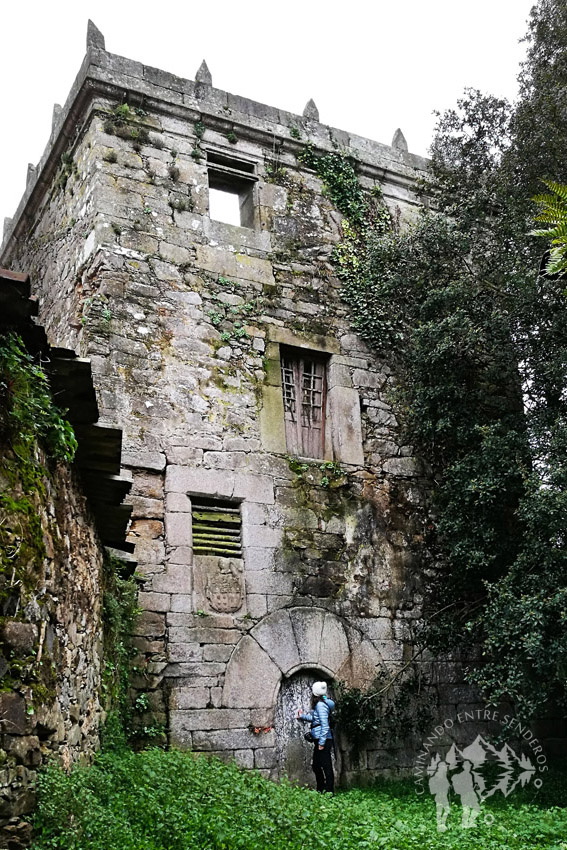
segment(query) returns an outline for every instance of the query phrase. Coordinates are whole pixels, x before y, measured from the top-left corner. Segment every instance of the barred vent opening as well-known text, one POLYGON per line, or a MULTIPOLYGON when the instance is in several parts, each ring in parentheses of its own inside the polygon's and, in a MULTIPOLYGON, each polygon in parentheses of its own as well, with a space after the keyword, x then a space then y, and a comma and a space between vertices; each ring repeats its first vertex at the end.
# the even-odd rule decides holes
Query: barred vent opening
POLYGON ((201 497, 192 497, 192 526, 193 550, 195 554, 240 558, 242 554, 240 505, 236 503, 201 497))

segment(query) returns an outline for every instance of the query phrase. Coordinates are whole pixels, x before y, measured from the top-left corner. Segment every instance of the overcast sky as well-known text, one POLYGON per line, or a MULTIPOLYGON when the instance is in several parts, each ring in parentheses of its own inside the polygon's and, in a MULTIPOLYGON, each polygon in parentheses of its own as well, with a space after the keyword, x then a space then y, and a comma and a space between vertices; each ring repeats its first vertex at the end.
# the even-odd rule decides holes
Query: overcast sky
POLYGON ((340 0, 289 0, 279 3, 269 0, 166 1, 128 0, 46 0, 3 1, 0 13, 2 40, 0 59, 2 130, 0 137, 0 221, 14 213, 24 189, 27 163, 37 163, 49 136, 53 103, 63 104, 84 55, 87 21, 90 17, 105 36, 107 50, 191 79, 204 57, 208 64, 216 87, 300 114, 311 96, 319 108, 322 122, 389 144, 398 125, 403 130, 412 153, 427 154, 434 124, 433 110, 451 107, 467 85, 513 99, 516 93, 516 75, 526 47, 520 43, 533 0, 340 0))

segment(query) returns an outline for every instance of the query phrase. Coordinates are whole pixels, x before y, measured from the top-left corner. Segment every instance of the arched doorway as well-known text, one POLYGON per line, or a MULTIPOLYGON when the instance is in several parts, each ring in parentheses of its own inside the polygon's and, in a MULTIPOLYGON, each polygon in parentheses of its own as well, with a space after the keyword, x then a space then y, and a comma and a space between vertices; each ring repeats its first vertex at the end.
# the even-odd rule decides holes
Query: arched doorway
MULTIPOLYGON (((327 681, 329 685, 329 696, 333 696, 332 685, 327 674, 315 669, 306 668, 298 671, 282 680, 275 708, 275 726, 278 769, 280 776, 286 774, 290 780, 312 788, 316 785, 311 765, 313 754, 313 744, 304 740, 304 733, 309 730, 310 724, 296 720, 298 710, 310 711, 312 693, 311 688, 314 681, 327 681)), ((334 766, 336 779, 338 780, 341 766, 335 763, 334 766)))

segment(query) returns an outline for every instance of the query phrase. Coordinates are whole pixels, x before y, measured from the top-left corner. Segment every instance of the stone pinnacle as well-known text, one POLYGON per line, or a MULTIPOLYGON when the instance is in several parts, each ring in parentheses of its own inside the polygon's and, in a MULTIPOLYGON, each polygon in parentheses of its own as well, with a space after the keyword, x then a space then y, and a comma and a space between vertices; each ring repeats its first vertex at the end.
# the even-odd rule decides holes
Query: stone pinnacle
POLYGON ((86 44, 87 50, 90 48, 95 48, 105 50, 105 40, 104 36, 91 20, 89 18, 87 28, 87 35, 86 44))
POLYGON ((315 121, 319 121, 319 111, 313 99, 309 99, 303 111, 303 117, 314 120, 315 121))
POLYGON ((404 135, 399 127, 395 132, 392 140, 391 147, 398 151, 403 152, 408 152, 408 145, 404 135))
POLYGON ((212 86, 212 77, 211 73, 208 68, 207 64, 204 59, 196 73, 195 77, 195 81, 211 86, 212 86))

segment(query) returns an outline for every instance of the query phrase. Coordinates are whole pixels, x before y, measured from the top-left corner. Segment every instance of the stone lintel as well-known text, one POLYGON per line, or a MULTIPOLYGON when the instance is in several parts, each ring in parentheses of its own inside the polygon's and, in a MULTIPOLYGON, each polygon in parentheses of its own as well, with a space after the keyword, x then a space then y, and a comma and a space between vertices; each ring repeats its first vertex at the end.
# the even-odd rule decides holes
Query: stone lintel
POLYGON ((341 354, 341 347, 339 341, 334 337, 315 334, 307 332, 296 332, 288 328, 278 326, 270 325, 267 330, 267 334, 269 342, 292 347, 301 348, 328 354, 341 354))

